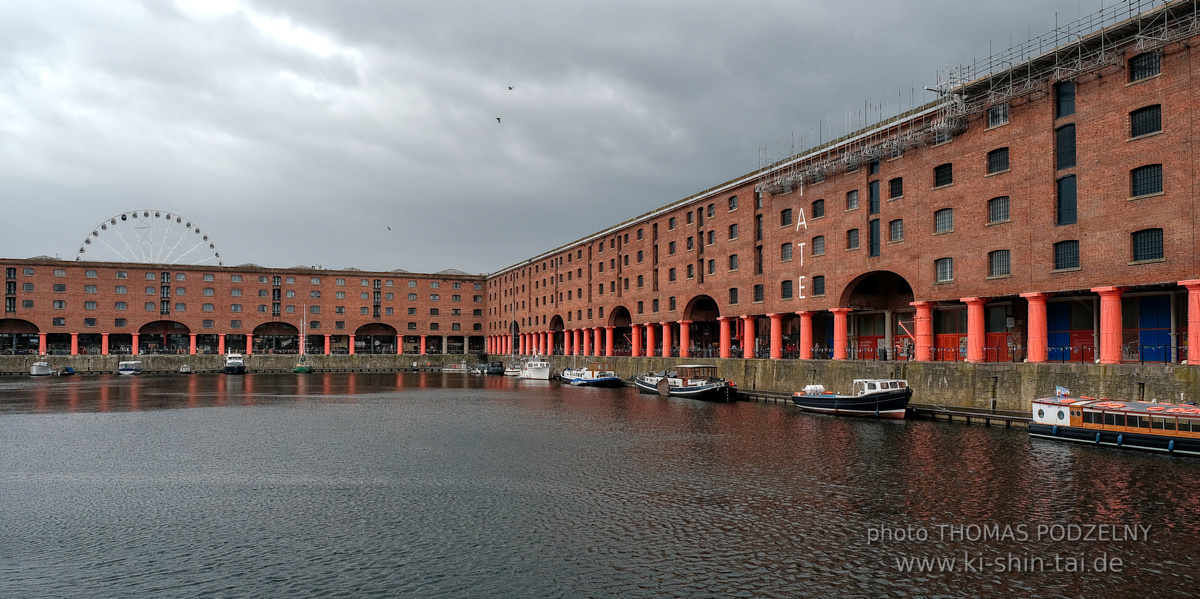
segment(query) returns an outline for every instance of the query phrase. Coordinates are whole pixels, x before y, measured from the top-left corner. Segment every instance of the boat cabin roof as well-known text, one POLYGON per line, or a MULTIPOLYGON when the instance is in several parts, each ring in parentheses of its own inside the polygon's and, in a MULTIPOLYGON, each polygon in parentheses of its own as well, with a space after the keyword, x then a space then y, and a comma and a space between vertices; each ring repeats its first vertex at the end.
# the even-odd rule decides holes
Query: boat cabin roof
POLYGON ((716 377, 717 367, 713 365, 680 365, 675 367, 676 375, 682 378, 716 377))

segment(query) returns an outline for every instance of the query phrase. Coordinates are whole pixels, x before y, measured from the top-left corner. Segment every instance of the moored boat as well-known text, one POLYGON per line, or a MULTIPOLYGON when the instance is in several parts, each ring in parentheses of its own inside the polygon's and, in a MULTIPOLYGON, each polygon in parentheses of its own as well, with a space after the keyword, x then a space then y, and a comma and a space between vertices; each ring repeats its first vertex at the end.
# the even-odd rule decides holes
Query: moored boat
POLYGON ((118 367, 118 375, 137 375, 142 373, 143 367, 142 362, 138 361, 120 361, 118 367))
POLYGON ((904 379, 859 379, 853 381, 850 394, 838 394, 827 391, 820 385, 808 385, 803 392, 797 392, 791 398, 793 403, 800 409, 814 412, 839 415, 899 419, 904 419, 913 392, 904 379))
POLYGON ((309 364, 305 354, 301 354, 296 364, 293 368, 293 373, 304 374, 314 372, 314 367, 309 364))
POLYGON ((1077 442, 1096 445, 1192 455, 1200 455, 1200 408, 1193 404, 1175 404, 1138 401, 1117 401, 1084 397, 1061 396, 1035 399, 1032 403, 1032 422, 1027 426, 1030 437, 1077 442))
POLYGON ((709 365, 679 365, 672 371, 664 371, 653 373, 640 374, 634 377, 635 386, 643 393, 715 401, 731 401, 735 398, 736 390, 735 384, 717 376, 717 367, 709 365))
POLYGON ((492 375, 499 375, 501 376, 505 374, 505 364, 501 361, 493 361, 488 365, 487 374, 492 375))
POLYGON ((61 369, 56 373, 60 376, 73 376, 78 372, 72 367, 68 366, 61 369))
POLYGON ((467 365, 465 361, 460 363, 444 365, 441 369, 442 372, 459 373, 467 373, 471 372, 467 365))
POLYGON ((241 354, 230 353, 226 355, 225 363, 222 370, 223 374, 245 374, 246 370, 245 360, 241 354))
POLYGON ((504 376, 520 376, 521 372, 521 366, 518 364, 510 364, 504 368, 503 373, 504 376))
POLYGON ((178 372, 185 375, 194 373, 189 364, 185 364, 180 367, 178 372))
POLYGON ((520 378, 535 380, 550 380, 550 363, 539 358, 530 358, 522 361, 520 367, 520 378))
POLYGON ((625 382, 615 374, 609 363, 595 362, 578 369, 570 368, 563 369, 560 374, 561 378, 574 386, 620 387, 625 382))
POLYGON ((48 362, 34 362, 30 368, 30 376, 48 376, 54 373, 48 362))

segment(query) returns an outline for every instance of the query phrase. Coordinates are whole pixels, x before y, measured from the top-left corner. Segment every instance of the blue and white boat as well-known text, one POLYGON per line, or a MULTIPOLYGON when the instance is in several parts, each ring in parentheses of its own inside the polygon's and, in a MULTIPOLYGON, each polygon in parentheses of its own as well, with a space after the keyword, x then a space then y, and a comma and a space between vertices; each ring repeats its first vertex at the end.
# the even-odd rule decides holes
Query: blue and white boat
POLYGON ((571 385, 576 386, 615 387, 623 386, 624 382, 612 369, 608 363, 588 363, 584 368, 567 368, 562 370, 560 377, 571 385))
POLYGON ((137 375, 142 373, 143 369, 142 361, 120 361, 118 367, 118 375, 137 375))

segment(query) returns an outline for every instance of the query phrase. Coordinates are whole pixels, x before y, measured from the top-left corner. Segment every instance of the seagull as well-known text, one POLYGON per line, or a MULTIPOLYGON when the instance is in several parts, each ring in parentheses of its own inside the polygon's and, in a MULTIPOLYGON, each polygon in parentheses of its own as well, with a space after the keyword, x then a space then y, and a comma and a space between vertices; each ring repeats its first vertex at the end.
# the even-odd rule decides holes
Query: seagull
POLYGON ((508 86, 508 90, 511 91, 515 88, 512 86, 508 86))
POLYGON ((500 123, 501 121, 501 117, 496 117, 497 122, 500 123))
POLYGON ((391 231, 392 230, 390 226, 387 226, 387 230, 391 231))

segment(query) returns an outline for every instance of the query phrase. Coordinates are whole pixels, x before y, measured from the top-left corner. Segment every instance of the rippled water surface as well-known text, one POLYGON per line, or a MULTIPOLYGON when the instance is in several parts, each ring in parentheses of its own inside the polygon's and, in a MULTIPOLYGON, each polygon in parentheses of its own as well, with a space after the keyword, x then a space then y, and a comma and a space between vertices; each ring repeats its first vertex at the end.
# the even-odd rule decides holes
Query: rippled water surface
POLYGON ((920 421, 888 422, 812 416, 782 405, 708 403, 635 394, 633 390, 580 389, 542 382, 465 375, 331 373, 310 375, 88 377, 0 379, 0 597, 480 597, 1195 596, 1200 590, 1194 559, 1200 525, 1200 461, 1028 439, 1025 431, 920 421), (938 558, 951 572, 901 572, 908 558, 938 558), (1149 527, 1148 538, 1128 539, 1127 524, 1149 527), (1054 539, 1071 532, 1090 533, 1094 540, 1054 539), (1081 561, 1087 572, 1067 571, 1081 561))

